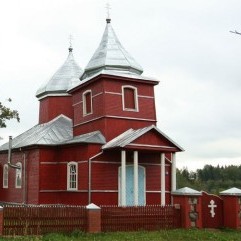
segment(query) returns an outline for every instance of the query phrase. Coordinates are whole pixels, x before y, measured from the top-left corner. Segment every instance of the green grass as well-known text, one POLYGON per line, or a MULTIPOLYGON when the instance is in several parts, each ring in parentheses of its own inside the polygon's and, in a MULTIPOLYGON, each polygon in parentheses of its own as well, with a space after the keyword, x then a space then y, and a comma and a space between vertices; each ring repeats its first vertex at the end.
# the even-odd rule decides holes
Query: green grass
POLYGON ((92 234, 88 234, 80 232, 74 232, 70 235, 60 234, 49 234, 42 236, 8 237, 1 237, 0 240, 4 240, 11 241, 9 240, 24 241, 190 241, 204 240, 231 241, 241 241, 241 230, 238 231, 225 229, 223 230, 209 230, 201 229, 203 230, 193 229, 186 229, 188 230, 180 229, 174 230, 165 230, 153 232, 144 232, 146 231, 139 232, 124 232, 108 233, 92 234))

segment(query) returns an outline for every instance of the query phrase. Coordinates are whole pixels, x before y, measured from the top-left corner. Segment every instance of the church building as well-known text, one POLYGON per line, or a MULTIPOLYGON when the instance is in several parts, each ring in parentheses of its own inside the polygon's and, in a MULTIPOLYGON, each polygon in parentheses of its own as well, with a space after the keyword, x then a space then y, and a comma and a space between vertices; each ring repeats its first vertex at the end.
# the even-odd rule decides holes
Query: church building
POLYGON ((184 150, 156 126, 157 120, 155 104, 154 87, 159 83, 155 79, 142 76, 143 69, 125 49, 118 39, 112 27, 110 18, 108 18, 100 44, 84 70, 80 68, 74 59, 72 46, 70 46, 67 59, 50 80, 38 89, 36 95, 39 101, 39 123, 0 147, 0 202, 5 203, 38 204, 56 204, 85 205, 92 203, 99 205, 113 205, 128 206, 158 204, 171 204, 171 191, 176 189, 176 153, 184 150))

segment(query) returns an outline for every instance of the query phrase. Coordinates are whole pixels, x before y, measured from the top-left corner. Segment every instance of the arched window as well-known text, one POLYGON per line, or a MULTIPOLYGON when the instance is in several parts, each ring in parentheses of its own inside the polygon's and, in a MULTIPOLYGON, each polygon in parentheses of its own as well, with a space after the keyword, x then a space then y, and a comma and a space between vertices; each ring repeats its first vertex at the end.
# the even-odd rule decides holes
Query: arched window
POLYGON ((138 111, 138 103, 137 92, 137 88, 132 86, 123 86, 122 89, 122 94, 123 110, 128 111, 138 111))
POLYGON ((93 114, 92 113, 92 94, 91 90, 88 90, 84 92, 83 95, 83 115, 93 114))
POLYGON ((8 188, 8 164, 5 164, 3 168, 3 188, 8 188))
POLYGON ((21 168, 16 169, 16 172, 15 185, 16 188, 21 188, 22 186, 22 165, 20 162, 19 162, 15 164, 21 168))
POLYGON ((70 162, 69 164, 68 162, 67 175, 67 190, 77 190, 78 188, 78 164, 75 162, 70 162))

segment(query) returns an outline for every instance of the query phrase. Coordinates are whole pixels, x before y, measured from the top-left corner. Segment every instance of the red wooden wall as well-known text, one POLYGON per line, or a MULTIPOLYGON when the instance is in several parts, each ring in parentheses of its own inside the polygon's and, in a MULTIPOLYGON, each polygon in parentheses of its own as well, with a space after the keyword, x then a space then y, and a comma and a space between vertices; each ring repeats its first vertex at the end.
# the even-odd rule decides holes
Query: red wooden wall
POLYGON ((100 77, 99 79, 83 86, 73 92, 74 124, 74 135, 78 135, 96 130, 100 130, 105 136, 107 140, 109 140, 120 134, 130 128, 139 128, 151 125, 156 123, 155 101, 154 96, 154 84, 147 81, 145 83, 135 80, 117 79, 100 77), (137 88, 139 111, 124 111, 122 101, 122 87, 127 85, 137 88), (83 114, 83 107, 82 94, 88 90, 92 90, 92 99, 93 113, 85 116, 83 114))
POLYGON ((40 100, 39 117, 39 124, 45 123, 48 122, 58 116, 62 114, 72 119, 73 119, 73 113, 72 100, 72 96, 49 96, 45 98, 40 100))

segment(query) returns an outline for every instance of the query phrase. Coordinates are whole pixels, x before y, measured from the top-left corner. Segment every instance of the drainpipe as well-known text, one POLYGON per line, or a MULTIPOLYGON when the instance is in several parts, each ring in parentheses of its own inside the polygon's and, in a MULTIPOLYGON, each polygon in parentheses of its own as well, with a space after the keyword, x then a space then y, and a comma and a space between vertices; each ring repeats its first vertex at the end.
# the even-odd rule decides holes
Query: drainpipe
POLYGON ((16 169, 20 169, 20 166, 16 165, 11 163, 12 151, 11 153, 12 147, 12 136, 9 136, 9 143, 8 158, 8 166, 10 166, 12 168, 16 169))
POLYGON ((88 175, 88 204, 91 204, 91 172, 92 174, 91 170, 92 164, 91 166, 92 162, 92 158, 93 159, 103 154, 103 151, 101 151, 101 152, 97 154, 89 159, 88 168, 89 169, 88 172, 89 172, 88 175))

